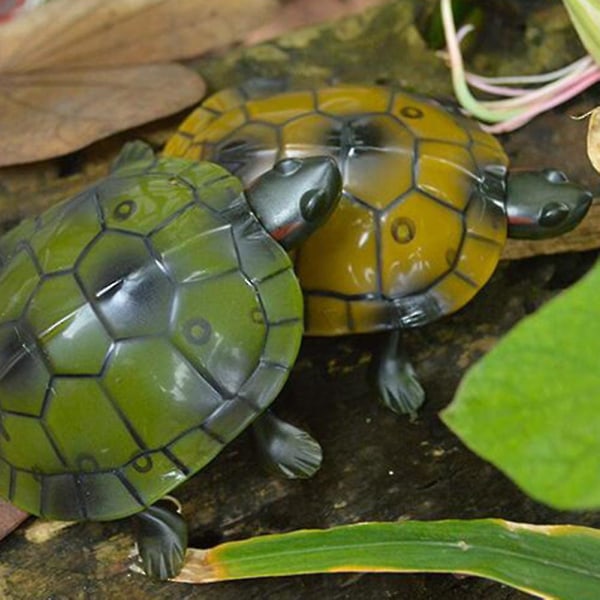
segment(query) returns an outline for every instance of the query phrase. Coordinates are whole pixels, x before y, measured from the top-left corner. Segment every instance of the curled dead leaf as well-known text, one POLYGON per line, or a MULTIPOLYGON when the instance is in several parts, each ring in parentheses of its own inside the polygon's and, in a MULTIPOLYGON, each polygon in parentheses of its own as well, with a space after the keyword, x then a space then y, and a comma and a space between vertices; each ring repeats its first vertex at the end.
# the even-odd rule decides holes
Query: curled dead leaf
POLYGON ((87 0, 83 2, 68 0, 55 0, 8 23, 0 28, 0 166, 30 162, 68 153, 109 135, 178 111, 200 100, 205 90, 204 82, 197 73, 180 65, 165 64, 172 60, 198 55, 210 49, 231 43, 265 21, 278 6, 278 0, 111 0, 87 0))
POLYGON ((589 113, 589 117, 587 139, 587 154, 592 164, 596 171, 600 172, 600 107, 597 107, 589 113))
POLYGON ((256 44, 283 34, 293 29, 310 26, 321 22, 343 18, 383 3, 386 0, 287 0, 281 9, 274 17, 259 28, 251 32, 243 41, 248 45, 256 44))
POLYGON ((42 544, 48 542, 54 538, 67 528, 75 525, 75 522, 71 521, 48 521, 41 519, 34 521, 25 531, 25 537, 27 541, 36 544, 42 544))

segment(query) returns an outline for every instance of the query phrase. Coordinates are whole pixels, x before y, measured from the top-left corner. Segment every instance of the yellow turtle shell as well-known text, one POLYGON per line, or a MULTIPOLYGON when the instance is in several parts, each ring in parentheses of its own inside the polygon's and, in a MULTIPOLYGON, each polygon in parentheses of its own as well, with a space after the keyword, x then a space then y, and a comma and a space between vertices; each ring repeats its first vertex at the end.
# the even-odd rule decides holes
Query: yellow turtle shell
POLYGON ((386 88, 370 86, 336 86, 322 89, 286 92, 260 99, 246 99, 241 92, 231 90, 215 95, 189 116, 166 146, 165 154, 218 162, 248 183, 283 157, 329 154, 338 160, 344 183, 344 195, 333 217, 296 252, 295 265, 305 297, 305 328, 308 335, 337 335, 399 328, 398 308, 425 295, 436 304, 436 317, 453 312, 465 305, 487 281, 497 265, 507 233, 504 178, 509 160, 497 140, 481 130, 477 124, 431 100, 386 88))

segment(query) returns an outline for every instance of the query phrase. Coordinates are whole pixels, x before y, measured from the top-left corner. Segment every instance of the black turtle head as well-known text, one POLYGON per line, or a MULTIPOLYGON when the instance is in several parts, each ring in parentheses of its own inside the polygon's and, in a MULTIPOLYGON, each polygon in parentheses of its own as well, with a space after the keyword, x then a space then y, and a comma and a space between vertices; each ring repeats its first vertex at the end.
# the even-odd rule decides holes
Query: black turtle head
POLYGON ((538 172, 526 171, 509 174, 507 185, 507 199, 508 237, 523 239, 540 239, 558 236, 571 230, 581 222, 590 207, 593 196, 591 192, 579 184, 569 181, 565 174, 558 170, 548 169, 538 172))
POLYGON ((250 205, 263 225, 284 248, 288 249, 299 244, 325 222, 337 205, 342 189, 341 175, 335 161, 326 155, 317 157, 287 158, 279 161, 273 168, 262 175, 251 185, 246 194, 250 205))

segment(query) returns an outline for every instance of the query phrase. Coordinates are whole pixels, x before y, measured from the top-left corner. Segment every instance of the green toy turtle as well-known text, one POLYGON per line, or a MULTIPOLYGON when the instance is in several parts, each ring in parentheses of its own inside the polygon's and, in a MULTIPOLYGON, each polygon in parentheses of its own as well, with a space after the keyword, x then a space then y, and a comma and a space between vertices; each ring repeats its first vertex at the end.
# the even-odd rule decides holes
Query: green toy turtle
POLYGON ((176 575, 181 566, 187 542, 186 525, 178 513, 155 503, 205 465, 256 418, 265 455, 279 469, 295 476, 310 475, 320 463, 320 448, 309 435, 264 413, 281 389, 296 358, 302 334, 302 295, 286 250, 321 226, 334 209, 342 187, 339 172, 331 158, 283 159, 244 192, 241 181, 216 164, 156 157, 146 145, 134 142, 125 148, 109 176, 80 194, 17 226, 0 240, 0 494, 20 508, 41 517, 60 520, 109 520, 138 515, 138 549, 146 574, 163 579, 176 575))
POLYGON ((246 89, 225 90, 208 99, 185 120, 164 150, 167 155, 217 162, 249 183, 281 158, 326 154, 336 158, 344 179, 344 195, 332 218, 297 250, 294 263, 305 297, 305 329, 307 335, 330 336, 358 333, 389 332, 373 369, 381 398, 393 411, 413 413, 422 404, 425 395, 401 346, 400 330, 419 326, 460 309, 485 285, 499 261, 506 238, 546 238, 568 232, 582 220, 591 204, 592 194, 557 170, 507 172, 508 158, 497 140, 474 122, 430 99, 385 87, 346 85, 265 95, 250 84, 246 89))

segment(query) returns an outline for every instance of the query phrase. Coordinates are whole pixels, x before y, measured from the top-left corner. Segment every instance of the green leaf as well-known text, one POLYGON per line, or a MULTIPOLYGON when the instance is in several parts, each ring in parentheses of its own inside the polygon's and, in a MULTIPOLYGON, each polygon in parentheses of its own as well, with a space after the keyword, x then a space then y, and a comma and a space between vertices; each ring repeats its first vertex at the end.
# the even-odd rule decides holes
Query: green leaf
POLYGON ((596 509, 600 506, 600 269, 597 265, 582 281, 515 327, 493 350, 469 371, 460 386, 453 402, 442 415, 443 420, 472 450, 498 467, 535 499, 561 509, 596 509))
POLYGON ((202 583, 234 579, 330 572, 413 572, 420 571, 460 573, 485 577, 544 598, 560 598, 566 600, 597 600, 600 588, 600 534, 597 530, 573 526, 535 526, 490 519, 467 521, 453 520, 433 522, 408 521, 396 523, 367 523, 343 526, 326 530, 309 530, 259 537, 243 541, 226 543, 209 550, 189 550, 183 571, 174 581, 193 583, 202 583))
POLYGON ((571 18, 573 24, 578 33, 582 43, 596 62, 600 64, 600 6, 596 0, 562 0, 571 18))

